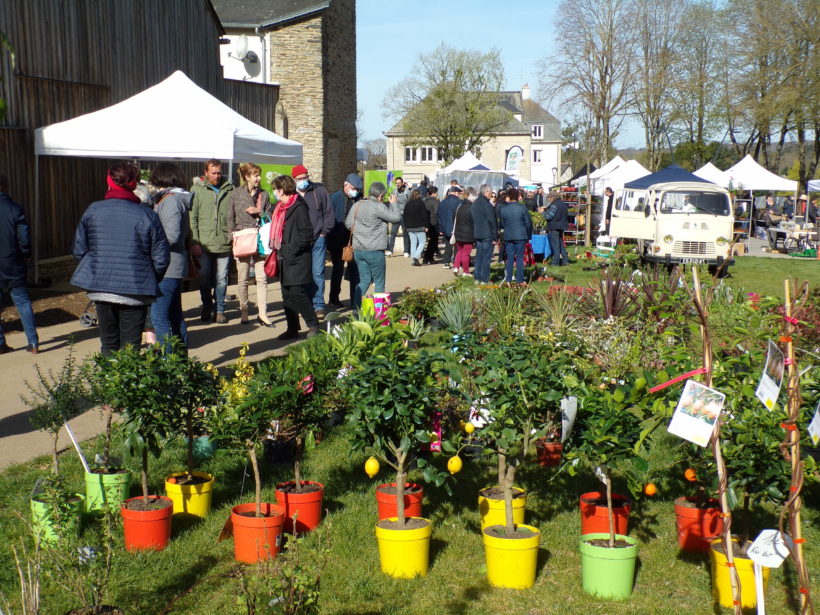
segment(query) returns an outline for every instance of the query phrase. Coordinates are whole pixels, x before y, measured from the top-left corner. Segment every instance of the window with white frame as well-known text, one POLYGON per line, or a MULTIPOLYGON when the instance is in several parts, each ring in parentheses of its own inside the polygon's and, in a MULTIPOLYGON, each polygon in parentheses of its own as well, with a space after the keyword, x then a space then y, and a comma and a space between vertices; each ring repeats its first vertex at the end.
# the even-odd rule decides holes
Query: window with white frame
POLYGON ((532 152, 532 161, 535 165, 536 164, 542 163, 542 150, 540 149, 533 149, 532 152))
POLYGON ((405 147, 405 162, 416 162, 418 161, 416 148, 410 147, 405 147))
POLYGON ((543 130, 543 126, 541 125, 533 125, 532 128, 532 135, 531 133, 532 138, 534 138, 538 139, 542 138, 543 130))
POLYGON ((435 147, 429 146, 425 146, 420 148, 421 152, 421 162, 437 162, 437 152, 435 147))

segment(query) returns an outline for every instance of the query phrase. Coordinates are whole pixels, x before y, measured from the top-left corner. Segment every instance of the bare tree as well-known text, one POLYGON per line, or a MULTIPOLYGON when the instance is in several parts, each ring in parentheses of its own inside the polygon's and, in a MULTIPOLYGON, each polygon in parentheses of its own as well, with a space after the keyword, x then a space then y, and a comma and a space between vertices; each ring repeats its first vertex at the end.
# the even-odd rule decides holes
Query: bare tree
POLYGON ((558 42, 556 53, 541 62, 541 90, 561 102, 564 109, 584 107, 593 119, 596 142, 594 161, 602 164, 622 122, 630 102, 628 94, 634 76, 631 72, 633 29, 630 25, 629 0, 563 0, 558 9, 556 31, 558 42))
POLYGON ((635 30, 634 56, 632 62, 635 78, 633 84, 633 107, 643 123, 646 142, 646 160, 648 168, 653 172, 660 167, 665 141, 669 141, 668 132, 674 108, 674 76, 678 56, 677 41, 681 23, 682 5, 678 0, 634 0, 632 11, 634 16, 631 21, 635 30))
POLYGON ((494 132, 512 119, 512 114, 498 105, 500 91, 504 82, 503 67, 499 50, 493 48, 487 52, 460 50, 443 44, 428 54, 421 54, 410 75, 389 90, 383 102, 386 117, 393 117, 398 120, 403 144, 412 147, 431 145, 437 148, 439 159, 448 163, 469 151, 474 151, 491 138, 494 132))
POLYGON ((368 155, 368 168, 373 169, 386 169, 386 139, 383 138, 369 139, 362 144, 368 155))

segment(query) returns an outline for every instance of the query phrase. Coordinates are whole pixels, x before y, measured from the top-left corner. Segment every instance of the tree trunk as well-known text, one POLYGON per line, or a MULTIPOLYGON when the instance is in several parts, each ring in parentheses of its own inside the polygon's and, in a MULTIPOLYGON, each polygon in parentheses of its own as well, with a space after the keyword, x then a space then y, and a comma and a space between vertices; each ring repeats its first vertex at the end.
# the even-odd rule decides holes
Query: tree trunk
POLYGON ((144 504, 147 507, 149 503, 148 492, 148 447, 146 443, 143 443, 142 452, 141 482, 143 494, 144 504))
POLYGON ((255 486, 255 517, 262 517, 261 504, 261 480, 258 463, 255 446, 256 443, 248 442, 247 450, 251 463, 254 474, 255 486))
POLYGON ((506 459, 505 452, 499 448, 498 455, 498 476, 497 481, 499 486, 503 486, 503 482, 505 478, 506 474, 506 459))
POLYGON ((609 547, 614 549, 615 541, 615 532, 614 515, 612 499, 611 477, 609 469, 607 467, 606 476, 606 490, 608 514, 609 534, 609 547))
POLYGON ((59 431, 52 433, 52 457, 53 459, 52 470, 55 475, 59 475, 58 445, 59 431))
POLYGON ((193 422, 190 413, 186 418, 187 446, 187 468, 189 477, 191 477, 193 473, 194 462, 193 459, 193 422))
POLYGON ((512 536, 515 532, 515 527, 513 511, 513 504, 512 500, 514 479, 516 469, 514 464, 507 465, 503 486, 505 505, 505 536, 512 536))
POLYGON ((304 448, 304 441, 301 435, 296 437, 296 443, 294 457, 295 458, 294 465, 294 480, 296 488, 296 492, 301 493, 303 488, 301 474, 301 464, 304 448))
POLYGON ((110 451, 112 435, 112 427, 113 409, 109 406, 104 406, 106 414, 106 424, 105 433, 106 433, 104 449, 104 470, 107 475, 110 470, 110 451))

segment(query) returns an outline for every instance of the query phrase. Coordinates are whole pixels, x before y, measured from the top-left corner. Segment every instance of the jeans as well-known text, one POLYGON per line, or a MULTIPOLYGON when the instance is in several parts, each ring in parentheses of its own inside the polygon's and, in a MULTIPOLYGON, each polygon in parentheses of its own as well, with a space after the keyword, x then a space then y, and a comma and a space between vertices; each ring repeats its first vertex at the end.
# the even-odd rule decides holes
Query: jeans
POLYGON ((188 345, 187 330, 183 315, 181 299, 181 293, 182 279, 165 278, 158 284, 161 294, 150 307, 150 315, 158 341, 165 344, 168 351, 171 351, 171 336, 179 337, 187 349, 188 345))
POLYGON ((494 247, 492 239, 480 239, 476 241, 476 253, 474 265, 475 269, 474 274, 475 280, 480 282, 489 283, 490 279, 490 265, 494 247))
POLYGON ((415 232, 409 232, 410 246, 410 254, 412 258, 419 259, 425 246, 426 233, 423 231, 417 231, 415 232))
POLYGON ((354 299, 354 308, 358 310, 361 306, 362 298, 366 295, 372 281, 374 285, 374 292, 379 293, 385 292, 385 281, 386 261, 384 252, 380 250, 356 250, 354 259, 356 264, 359 276, 359 282, 354 299))
POLYGON ((474 243, 457 242, 456 245, 457 250, 455 258, 453 262, 453 268, 458 270, 459 266, 463 271, 463 273, 469 273, 470 267, 470 258, 474 243))
POLYGON ((506 256, 505 281, 509 283, 512 282, 513 265, 515 262, 516 272, 516 283, 524 283, 524 249, 527 242, 524 240, 518 240, 516 241, 505 241, 506 251, 506 256))
POLYGON ((556 230, 552 231, 549 231, 549 240, 552 253, 552 265, 556 266, 564 264, 568 264, 569 260, 563 236, 564 232, 563 230, 556 230))
POLYGON ((199 257, 200 268, 199 279, 199 286, 202 304, 205 310, 212 312, 215 304, 217 313, 224 313, 225 307, 225 298, 227 290, 230 256, 230 252, 218 253, 207 252, 203 250, 199 257))
MULTIPOLYGON (((0 291, 9 291, 13 302, 20 316, 21 321, 27 340, 27 344, 36 348, 39 343, 32 306, 25 285, 11 288, 0 288, 0 291)), ((0 345, 5 344, 5 337, 2 330, 2 326, 0 323, 0 345)))
POLYGON ((101 346, 101 354, 107 355, 128 345, 140 346, 145 323, 148 306, 133 306, 104 302, 95 302, 99 326, 101 346))
POLYGON ((388 251, 395 253, 394 247, 399 228, 401 228, 403 236, 403 241, 404 253, 410 253, 410 240, 408 235, 403 217, 399 223, 391 223, 391 231, 388 244, 388 251))
POLYGON ((315 239, 312 249, 312 270, 313 282, 309 290, 309 296, 314 310, 325 310, 324 295, 325 280, 324 275, 325 271, 326 249, 326 237, 320 236, 315 239))

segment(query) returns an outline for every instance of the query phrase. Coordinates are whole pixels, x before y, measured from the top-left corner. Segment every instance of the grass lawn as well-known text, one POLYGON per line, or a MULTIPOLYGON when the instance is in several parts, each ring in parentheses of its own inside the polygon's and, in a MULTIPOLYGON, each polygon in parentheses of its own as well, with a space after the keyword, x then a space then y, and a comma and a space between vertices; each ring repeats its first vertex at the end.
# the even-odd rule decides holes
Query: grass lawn
MULTIPOLYGON (((333 551, 321 583, 321 612, 340 615, 413 614, 607 614, 720 614, 712 603, 708 560, 678 554, 673 507, 682 461, 669 454, 677 440, 659 431, 652 448, 650 477, 659 487, 659 495, 634 502, 629 533, 641 541, 637 576, 632 599, 620 603, 594 599, 582 593, 580 576, 578 495, 599 485, 585 475, 573 478, 549 468, 527 467, 520 470, 518 483, 528 490, 527 522, 540 528, 542 535, 536 585, 524 591, 494 589, 487 584, 476 499, 478 489, 492 482, 494 466, 489 460, 466 462, 450 497, 441 489, 426 487, 425 515, 434 522, 429 577, 398 581, 380 574, 374 528, 376 517, 374 486, 391 480, 385 469, 371 482, 363 472, 363 455, 351 455, 344 427, 334 430, 305 460, 304 477, 326 483, 325 524, 329 524, 333 551)), ((244 614, 230 539, 220 543, 216 540, 233 504, 252 500, 253 480, 242 456, 221 452, 201 467, 217 476, 212 513, 201 523, 175 526, 172 541, 164 552, 126 554, 118 537, 109 602, 119 606, 128 614, 244 614)), ((32 463, 9 468, 0 475, 0 530, 5 539, 0 555, 0 590, 13 602, 18 595, 10 550, 26 533, 19 517, 28 518, 28 493, 37 477, 46 474, 49 460, 43 456, 32 463)), ((820 495, 815 488, 807 494, 804 522, 809 570, 814 572, 813 592, 820 590, 816 581, 820 558, 820 516, 817 512, 820 495)), ((767 596, 767 613, 794 613, 792 577, 788 563, 772 573, 767 596)), ((162 476, 181 467, 184 456, 180 442, 166 448, 160 460, 151 460, 152 492, 160 488, 162 476)), ((46 581, 43 588, 42 613, 61 615, 78 604, 46 581)), ((272 501, 275 482, 290 478, 290 465, 262 464, 266 499, 272 501)), ((81 468, 72 450, 62 454, 63 470, 77 489, 82 485, 81 468)), ((775 510, 756 510, 750 522, 754 532, 777 525, 775 510)), ((86 445, 87 456, 101 449, 98 441, 86 445)), ((305 543, 308 552, 318 537, 312 534, 305 543)), ((615 490, 622 493, 626 487, 616 479, 615 490)), ((735 528, 745 525, 738 518, 735 528)))

